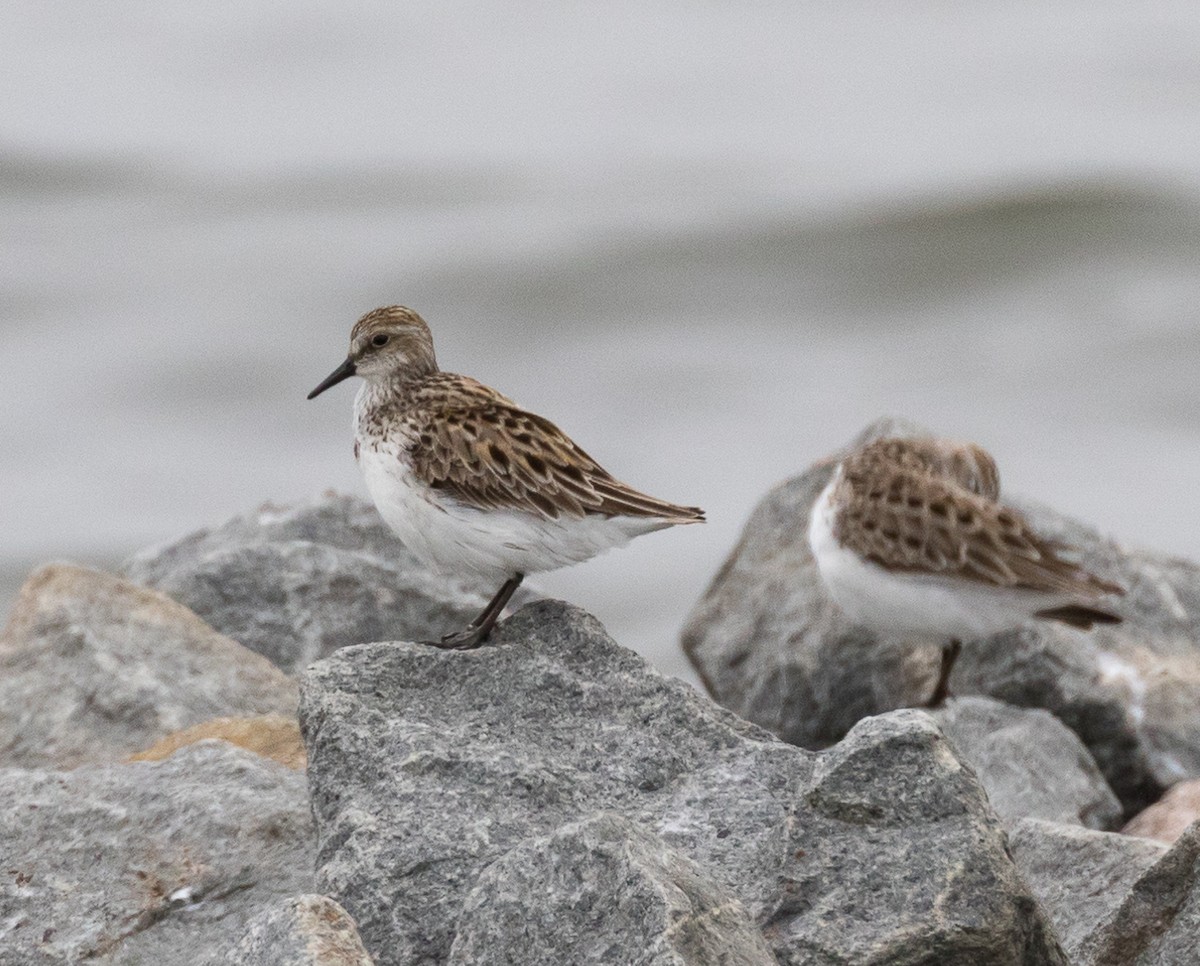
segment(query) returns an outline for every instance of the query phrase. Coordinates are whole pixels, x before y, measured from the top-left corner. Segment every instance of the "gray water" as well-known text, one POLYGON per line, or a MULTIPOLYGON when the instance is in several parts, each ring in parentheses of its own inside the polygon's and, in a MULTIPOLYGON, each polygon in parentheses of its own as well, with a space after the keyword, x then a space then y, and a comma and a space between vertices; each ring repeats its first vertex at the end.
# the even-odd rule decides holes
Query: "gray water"
POLYGON ((766 489, 838 446, 878 414, 902 414, 990 447, 1009 487, 1084 517, 1130 543, 1200 558, 1200 383, 1200 5, 1191 2, 795 3, 426 4, 228 3, 111 2, 89 9, 57 1, 4 7, 0 49, 0 609, 30 565, 51 557, 110 564, 139 546, 215 523, 264 501, 305 498, 328 488, 362 492, 349 447, 349 387, 306 403, 303 395, 343 357, 350 323, 375 304, 406 302, 431 321, 443 367, 473 374, 555 420, 619 476, 661 497, 706 507, 711 523, 643 538, 627 549, 540 579, 540 587, 596 612, 614 635, 671 673, 684 673, 677 629, 766 489))

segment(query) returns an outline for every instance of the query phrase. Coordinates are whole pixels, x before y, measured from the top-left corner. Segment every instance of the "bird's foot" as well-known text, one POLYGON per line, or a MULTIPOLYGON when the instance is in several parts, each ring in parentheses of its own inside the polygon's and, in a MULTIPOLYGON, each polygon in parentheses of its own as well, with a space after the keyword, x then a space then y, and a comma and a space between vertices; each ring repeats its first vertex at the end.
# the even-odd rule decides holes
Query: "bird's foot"
POLYGON ((457 650, 468 650, 475 649, 482 645, 487 638, 490 628, 469 626, 461 631, 448 634, 437 641, 427 641, 428 645, 442 649, 457 650))
POLYGON ((944 706, 949 698, 954 696, 952 691, 947 687, 936 690, 935 692, 925 704, 925 708, 931 710, 935 710, 944 706))

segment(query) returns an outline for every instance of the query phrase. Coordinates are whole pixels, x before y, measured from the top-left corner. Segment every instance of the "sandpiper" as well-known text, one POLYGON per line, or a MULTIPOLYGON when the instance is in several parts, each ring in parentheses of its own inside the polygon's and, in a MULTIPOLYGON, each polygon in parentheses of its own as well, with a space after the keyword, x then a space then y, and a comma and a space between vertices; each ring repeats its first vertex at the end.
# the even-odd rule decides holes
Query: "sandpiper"
POLYGON ((484 610, 464 630, 444 636, 438 647, 474 649, 484 641, 525 575, 580 562, 642 534, 676 525, 704 522, 704 511, 652 498, 617 480, 552 423, 473 379, 439 370, 428 325, 415 311, 399 305, 367 312, 352 328, 348 358, 309 394, 309 400, 355 374, 364 379, 355 401, 355 454, 369 492, 383 519, 412 551, 434 569, 500 586, 484 610))
POLYGON ((1122 618, 1097 605, 1110 595, 1122 595, 1124 590, 1060 556, 1071 549, 1038 536, 1020 512, 1000 502, 999 474, 993 458, 979 446, 943 440, 888 438, 871 441, 842 460, 811 510, 808 537, 822 579, 833 601, 852 619, 880 634, 919 634, 945 640, 938 680, 928 705, 938 707, 948 695, 948 681, 963 641, 1010 630, 1030 620, 1053 620, 1088 631, 1095 624, 1118 624, 1122 618))

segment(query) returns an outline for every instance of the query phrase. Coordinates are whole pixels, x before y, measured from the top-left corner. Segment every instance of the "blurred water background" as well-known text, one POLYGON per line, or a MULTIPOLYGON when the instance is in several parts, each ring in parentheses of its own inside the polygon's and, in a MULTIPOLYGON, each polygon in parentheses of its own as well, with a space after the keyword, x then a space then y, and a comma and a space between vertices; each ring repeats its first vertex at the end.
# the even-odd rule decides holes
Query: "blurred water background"
POLYGON ((661 497, 706 507, 710 524, 653 535, 583 566, 538 578, 538 586, 596 612, 615 637, 685 677, 677 630, 765 489, 843 443, 878 414, 903 414, 991 448, 1008 486, 1088 519, 1128 542, 1200 558, 1200 3, 1111 2, 689 2, 533 3, 138 2, 48 3, 3 3, 0 70, 0 614, 31 565, 55 557, 110 566, 133 550, 258 506, 335 489, 363 492, 350 452, 350 388, 307 402, 304 394, 343 358, 350 323, 376 304, 409 303, 431 322, 443 367, 475 375, 556 421, 618 475, 661 497))

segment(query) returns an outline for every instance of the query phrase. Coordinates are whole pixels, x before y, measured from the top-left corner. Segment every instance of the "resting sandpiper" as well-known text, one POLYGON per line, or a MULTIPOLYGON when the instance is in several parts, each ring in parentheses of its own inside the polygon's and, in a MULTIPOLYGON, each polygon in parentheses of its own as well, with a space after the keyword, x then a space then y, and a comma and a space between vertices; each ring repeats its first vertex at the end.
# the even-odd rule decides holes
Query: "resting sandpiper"
POLYGON ((704 522, 702 509, 675 505, 641 493, 614 478, 555 425, 472 378, 439 370, 430 331, 420 315, 407 308, 393 305, 368 312, 352 328, 348 358, 309 394, 310 399, 354 374, 364 379, 355 401, 355 454, 371 497, 385 522, 417 556, 434 569, 500 586, 480 615, 463 630, 444 637, 437 646, 466 650, 482 644, 525 575, 580 562, 642 534, 676 525, 704 522))
POLYGON ((1095 604, 1125 591, 1061 556, 1071 549, 1038 536, 1020 512, 999 502, 999 475, 993 458, 979 446, 942 440, 886 438, 870 442, 843 459, 811 510, 808 538, 823 581, 832 599, 853 620, 881 634, 920 634, 947 640, 930 707, 940 706, 948 694, 948 680, 963 642, 1015 628, 1030 620, 1056 620, 1087 631, 1095 624, 1118 624, 1122 618, 1095 604))

